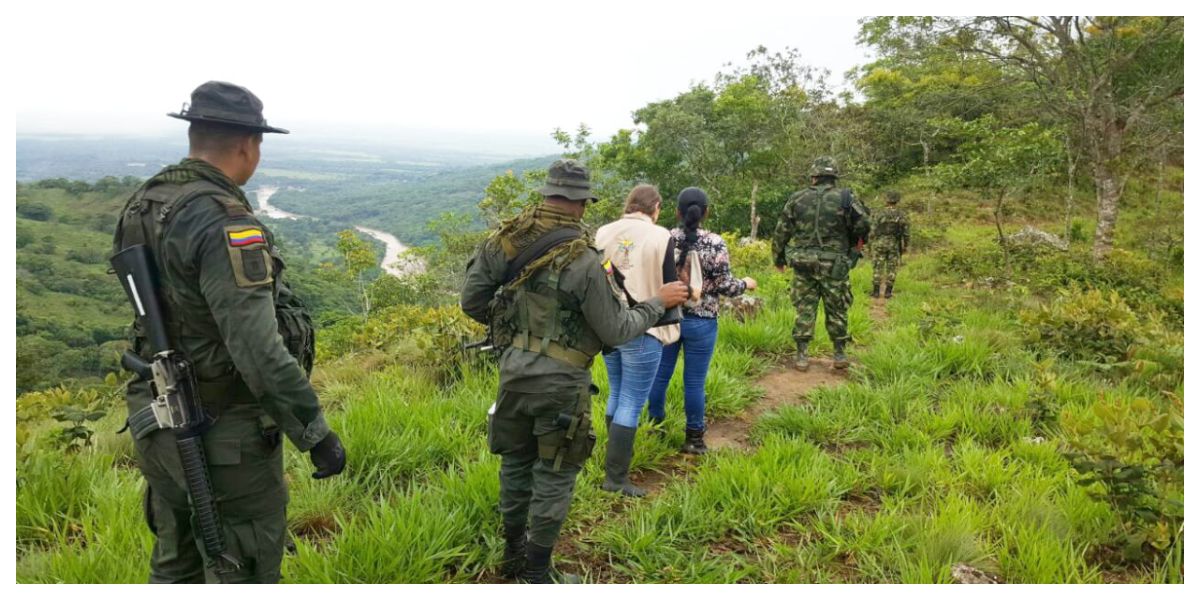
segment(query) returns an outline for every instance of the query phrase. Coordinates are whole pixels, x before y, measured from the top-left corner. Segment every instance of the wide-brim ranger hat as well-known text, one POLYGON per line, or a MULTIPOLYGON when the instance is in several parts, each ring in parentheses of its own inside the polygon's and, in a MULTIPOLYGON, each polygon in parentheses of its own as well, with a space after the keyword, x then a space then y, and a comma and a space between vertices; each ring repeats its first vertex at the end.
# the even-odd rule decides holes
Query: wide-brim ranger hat
POLYGON ((577 161, 572 159, 561 159, 556 161, 549 167, 545 185, 537 191, 544 197, 559 196, 575 201, 590 200, 594 202, 600 200, 591 190, 590 178, 587 168, 577 161))
POLYGON ((168 113, 168 116, 192 122, 196 121, 222 124, 256 132, 289 134, 288 130, 268 125, 262 113, 263 103, 257 96, 245 88, 231 83, 219 81, 209 81, 199 86, 192 92, 190 103, 186 103, 178 113, 168 113))

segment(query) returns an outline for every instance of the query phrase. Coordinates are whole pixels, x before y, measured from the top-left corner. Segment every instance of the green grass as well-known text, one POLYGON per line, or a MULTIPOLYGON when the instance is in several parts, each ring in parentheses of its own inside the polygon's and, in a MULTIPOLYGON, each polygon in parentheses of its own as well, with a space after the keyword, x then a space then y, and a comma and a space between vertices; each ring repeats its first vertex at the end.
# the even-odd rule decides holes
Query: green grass
MULTIPOLYGON (((683 439, 682 392, 678 373, 669 388, 665 437, 640 435, 633 468, 668 473, 666 486, 647 499, 625 499, 599 491, 605 428, 599 424, 597 454, 584 469, 564 535, 560 564, 599 582, 847 582, 950 583, 954 565, 964 562, 1009 582, 1179 581, 1182 574, 1182 542, 1155 564, 1114 565, 1108 551, 1121 524, 1113 508, 1081 487, 1061 451, 1065 434, 1037 408, 1047 401, 1060 408, 1086 409, 1101 395, 1133 398, 1140 391, 1076 365, 1045 362, 1026 347, 1015 311, 1018 302, 1002 294, 967 289, 942 273, 934 255, 912 256, 900 276, 886 321, 874 321, 868 308, 869 265, 852 272, 857 301, 850 315, 855 366, 846 385, 816 390, 803 402, 759 416, 752 429, 752 448, 716 450, 704 458, 680 461, 675 450, 683 439)), ((285 460, 293 494, 288 517, 298 551, 284 561, 288 582, 466 582, 491 580, 502 548, 496 504, 498 460, 486 452, 484 414, 496 393, 496 372, 490 367, 472 368, 446 386, 426 366, 392 363, 386 356, 361 354, 320 366, 316 379, 352 461, 344 476, 325 481, 312 481, 307 457, 289 449, 285 460)), ((111 433, 117 417, 110 417, 94 448, 65 456, 52 448, 47 424, 35 426, 19 455, 17 509, 17 580, 25 582, 143 581, 151 540, 138 511, 141 485, 124 438, 111 433)), ((763 395, 755 380, 791 349, 787 278, 759 267, 746 272, 762 281, 763 312, 744 323, 724 319, 708 385, 710 419, 736 416, 763 395)), ((601 392, 593 402, 594 415, 601 416, 608 388, 602 364, 592 370, 601 392)), ((948 229, 945 244, 987 235, 981 227, 948 229)), ((829 353, 829 341, 819 324, 814 352, 829 353)))

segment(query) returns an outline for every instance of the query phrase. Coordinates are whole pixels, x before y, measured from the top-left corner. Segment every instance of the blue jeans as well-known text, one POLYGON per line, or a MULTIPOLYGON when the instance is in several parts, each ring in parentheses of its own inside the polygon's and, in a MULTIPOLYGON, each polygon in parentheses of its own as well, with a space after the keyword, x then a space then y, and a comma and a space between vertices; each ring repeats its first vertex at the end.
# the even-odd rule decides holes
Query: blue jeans
POLYGON ((632 428, 637 428, 641 411, 646 401, 663 353, 663 344, 656 338, 648 334, 644 334, 618 347, 613 352, 603 355, 608 373, 610 392, 605 415, 613 417, 613 423, 632 428))
POLYGON ((663 348, 661 363, 650 393, 648 411, 652 419, 661 420, 665 418, 666 391, 673 375, 681 346, 684 354, 683 384, 684 388, 684 404, 687 428, 704 430, 705 426, 705 383, 708 370, 713 356, 718 334, 718 319, 685 315, 681 325, 681 337, 679 341, 663 348))

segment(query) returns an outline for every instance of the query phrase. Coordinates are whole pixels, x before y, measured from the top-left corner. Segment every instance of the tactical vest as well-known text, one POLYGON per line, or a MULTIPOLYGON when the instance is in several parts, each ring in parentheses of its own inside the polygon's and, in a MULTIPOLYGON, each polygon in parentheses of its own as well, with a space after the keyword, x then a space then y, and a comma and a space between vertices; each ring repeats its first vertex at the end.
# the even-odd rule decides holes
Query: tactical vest
POLYGON ((811 259, 834 260, 846 256, 851 246, 850 233, 852 229, 852 200, 848 189, 811 187, 796 194, 794 233, 790 242, 797 255, 803 255, 811 259))
POLYGON ((601 352, 603 345, 592 329, 586 326, 581 307, 575 297, 560 287, 562 272, 573 261, 563 255, 518 285, 504 285, 499 288, 490 306, 492 318, 491 326, 494 345, 501 347, 509 346, 540 354, 582 369, 589 368, 595 355, 601 352))
POLYGON ((899 210, 891 207, 887 207, 876 216, 872 225, 872 234, 875 239, 886 238, 892 238, 898 241, 904 232, 904 214, 899 210))
MULTIPOLYGON (((220 334, 212 324, 197 325, 181 317, 180 303, 175 291, 182 282, 172 282, 162 254, 163 235, 174 217, 195 199, 207 197, 218 203, 230 218, 250 217, 251 213, 239 200, 229 197, 229 192, 209 181, 201 179, 184 184, 163 183, 151 186, 145 185, 133 194, 123 209, 114 233, 113 254, 136 243, 148 246, 159 268, 159 292, 164 305, 171 344, 179 348, 179 339, 184 336, 203 338, 221 342, 220 334)), ((307 374, 311 374, 315 351, 315 331, 310 317, 303 303, 282 284, 282 277, 276 276, 272 287, 278 328, 288 350, 307 374)), ((133 325, 133 348, 147 360, 143 334, 136 319, 133 325)), ((276 274, 283 272, 284 264, 273 252, 273 237, 265 228, 276 274)))

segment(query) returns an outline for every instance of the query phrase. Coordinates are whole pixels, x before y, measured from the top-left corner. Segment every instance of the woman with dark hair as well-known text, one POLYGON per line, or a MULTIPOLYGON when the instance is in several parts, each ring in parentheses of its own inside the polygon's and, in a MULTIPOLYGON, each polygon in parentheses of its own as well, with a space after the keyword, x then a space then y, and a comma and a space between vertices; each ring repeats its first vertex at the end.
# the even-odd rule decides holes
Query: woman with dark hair
POLYGON ((738 296, 757 287, 757 282, 749 277, 738 279, 732 275, 728 250, 721 235, 699 228, 708 214, 709 201, 705 191, 690 186, 679 193, 678 200, 678 217, 680 225, 670 231, 676 247, 676 264, 680 279, 694 290, 692 297, 684 306, 679 341, 664 347, 657 374, 649 396, 648 409, 651 420, 656 423, 664 420, 666 391, 681 349, 684 356, 684 402, 686 418, 685 439, 682 452, 701 455, 708 450, 704 442, 706 401, 704 385, 715 347, 718 329, 719 296, 738 296))

